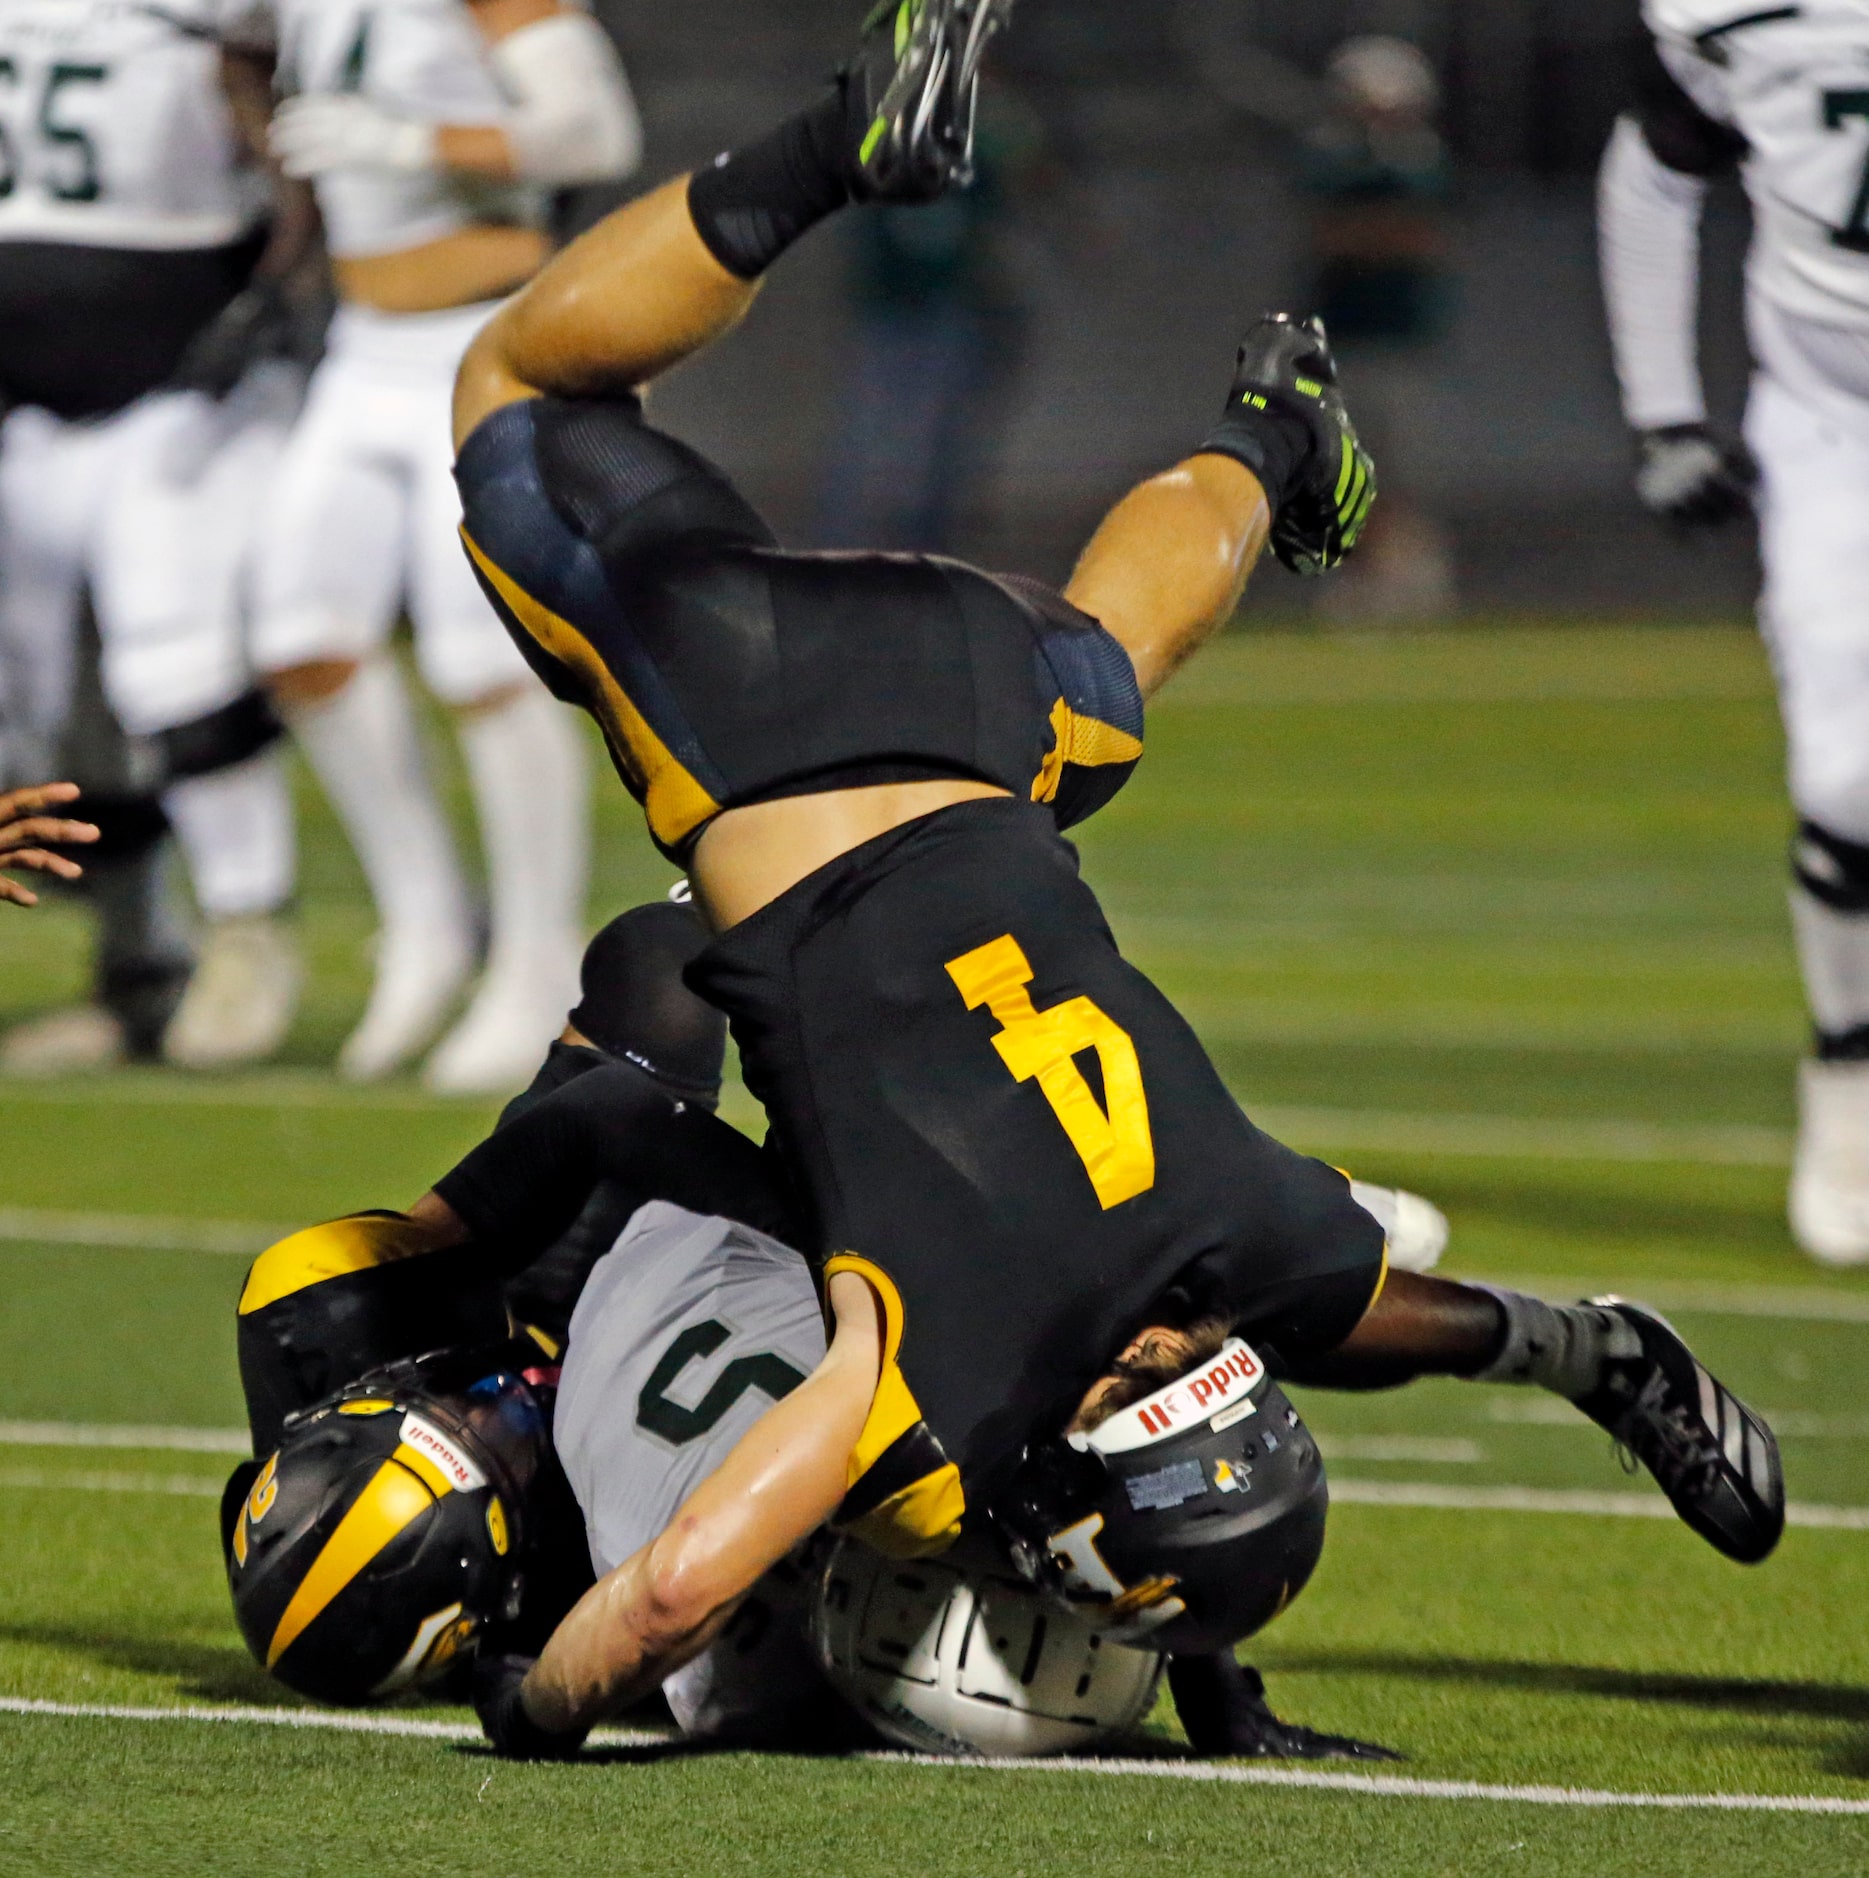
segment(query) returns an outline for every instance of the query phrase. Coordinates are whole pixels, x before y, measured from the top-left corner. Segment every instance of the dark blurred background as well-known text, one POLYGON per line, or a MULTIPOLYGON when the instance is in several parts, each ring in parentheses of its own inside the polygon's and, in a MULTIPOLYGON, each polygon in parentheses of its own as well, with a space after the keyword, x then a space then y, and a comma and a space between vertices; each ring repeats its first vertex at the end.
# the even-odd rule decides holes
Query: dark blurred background
MULTIPOLYGON (((777 273, 744 334, 668 383, 660 410, 722 460, 791 540, 940 546, 1052 578, 1125 480, 1170 462, 1200 436, 1222 395, 1238 328, 1264 306, 1316 304, 1329 255, 1372 241, 1418 275, 1409 330, 1343 346, 1353 409, 1361 370, 1402 514, 1418 516, 1428 556, 1415 607, 1372 604, 1368 613, 1739 613, 1754 580, 1749 543, 1674 545, 1640 515, 1628 493, 1629 449, 1615 405, 1594 266, 1593 173, 1641 37, 1636 0, 1027 0, 995 55, 999 81, 983 108, 980 196, 925 223, 848 215, 812 237, 777 273), (1376 35, 1418 47, 1438 93, 1395 147, 1428 153, 1370 220, 1343 88, 1327 75, 1344 42, 1376 35)), ((852 38, 854 0, 686 0, 678 8, 599 0, 627 58, 649 129, 648 181, 690 166, 777 119, 832 67, 852 38)), ((1709 391, 1716 415, 1736 415, 1744 377, 1737 283, 1745 213, 1735 191, 1713 202, 1702 299, 1709 391)), ((1252 608, 1267 617, 1305 613, 1313 598, 1282 575, 1257 583, 1252 608)))

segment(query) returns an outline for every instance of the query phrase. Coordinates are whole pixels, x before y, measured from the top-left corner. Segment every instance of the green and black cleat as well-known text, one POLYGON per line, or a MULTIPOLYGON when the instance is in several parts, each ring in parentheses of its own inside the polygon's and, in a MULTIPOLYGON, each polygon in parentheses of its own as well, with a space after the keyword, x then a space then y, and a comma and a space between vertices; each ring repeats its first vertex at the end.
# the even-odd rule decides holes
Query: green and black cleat
POLYGON ((1778 1446, 1769 1426, 1706 1370, 1671 1326, 1655 1312, 1610 1296, 1588 1301, 1626 1327, 1625 1351, 1609 1358, 1599 1388, 1573 1401, 1655 1477, 1682 1520, 1720 1552, 1742 1563, 1759 1563, 1776 1547, 1785 1523, 1785 1494, 1778 1446))
POLYGON ((1228 403, 1274 407, 1304 424, 1312 441, 1299 482, 1278 506, 1271 533, 1271 545, 1280 562, 1296 573, 1315 576, 1336 567, 1356 545, 1376 496, 1375 466, 1358 438, 1337 383, 1337 373, 1322 321, 1279 313, 1266 315, 1249 330, 1239 352, 1228 403))
POLYGON ((865 22, 863 47, 843 73, 853 145, 849 161, 852 193, 860 201, 916 203, 931 201, 972 181, 975 113, 980 66, 988 46, 1010 17, 1012 0, 883 0, 865 22))

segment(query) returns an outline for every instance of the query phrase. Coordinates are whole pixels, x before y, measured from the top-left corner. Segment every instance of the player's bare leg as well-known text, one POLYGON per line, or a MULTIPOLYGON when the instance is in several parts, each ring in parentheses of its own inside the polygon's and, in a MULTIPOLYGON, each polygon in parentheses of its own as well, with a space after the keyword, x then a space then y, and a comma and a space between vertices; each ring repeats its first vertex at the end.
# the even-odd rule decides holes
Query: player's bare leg
POLYGON ((1009 0, 903 0, 874 16, 861 48, 824 96, 758 142, 725 154, 706 170, 678 179, 612 215, 564 252, 484 333, 464 361, 454 410, 457 447, 486 415, 514 399, 538 393, 572 396, 617 395, 639 388, 732 329, 750 306, 766 268, 811 227, 851 200, 926 202, 970 179, 974 106, 981 57, 1010 12, 1009 0))

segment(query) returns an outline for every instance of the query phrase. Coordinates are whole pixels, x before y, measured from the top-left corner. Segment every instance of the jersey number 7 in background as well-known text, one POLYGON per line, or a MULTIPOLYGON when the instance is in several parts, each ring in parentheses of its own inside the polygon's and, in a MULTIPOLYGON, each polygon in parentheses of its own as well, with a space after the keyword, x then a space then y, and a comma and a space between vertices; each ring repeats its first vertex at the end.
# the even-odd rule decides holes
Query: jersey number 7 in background
POLYGON ((1029 989, 1034 972, 1017 940, 1007 934, 947 963, 946 968, 970 1010, 984 1005, 1003 1028, 992 1042, 1017 1081, 1036 1080, 1084 1166, 1102 1208, 1109 1209, 1148 1190, 1155 1181, 1155 1162, 1148 1109, 1136 1049, 1130 1035, 1086 996, 1073 997, 1042 1011, 1035 1009, 1029 989), (1104 1097, 1101 1105, 1074 1057, 1091 1048, 1098 1054, 1104 1097))

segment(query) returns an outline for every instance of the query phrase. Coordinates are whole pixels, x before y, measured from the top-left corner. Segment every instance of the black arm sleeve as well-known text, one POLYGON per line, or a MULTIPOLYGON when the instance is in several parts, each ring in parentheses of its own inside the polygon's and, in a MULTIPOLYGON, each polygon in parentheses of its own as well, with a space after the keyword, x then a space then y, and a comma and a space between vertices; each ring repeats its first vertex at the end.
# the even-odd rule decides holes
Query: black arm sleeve
POLYGON ((436 1190, 507 1277, 522 1270, 568 1231, 599 1181, 612 1181, 637 1206, 661 1199, 703 1213, 717 1213, 779 1236, 789 1225, 760 1148, 701 1107, 674 1103, 628 1065, 611 1064, 580 1075, 501 1127, 436 1184, 436 1190))
POLYGON ((1652 40, 1644 33, 1634 76, 1635 116, 1654 156, 1664 165, 1683 174, 1710 178, 1730 174, 1747 153, 1748 145, 1742 133, 1705 113, 1669 72, 1652 40))

